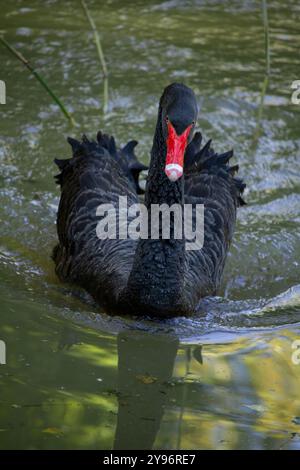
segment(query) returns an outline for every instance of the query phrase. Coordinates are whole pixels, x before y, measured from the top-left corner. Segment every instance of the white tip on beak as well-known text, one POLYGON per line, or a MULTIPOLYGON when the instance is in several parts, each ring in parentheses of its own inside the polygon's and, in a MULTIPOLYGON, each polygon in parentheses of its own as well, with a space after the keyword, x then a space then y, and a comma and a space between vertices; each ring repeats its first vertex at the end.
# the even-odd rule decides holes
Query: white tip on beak
POLYGON ((173 163, 171 164, 166 165, 165 169, 165 173, 170 181, 172 182, 176 182, 183 174, 183 168, 182 166, 178 164, 173 163))

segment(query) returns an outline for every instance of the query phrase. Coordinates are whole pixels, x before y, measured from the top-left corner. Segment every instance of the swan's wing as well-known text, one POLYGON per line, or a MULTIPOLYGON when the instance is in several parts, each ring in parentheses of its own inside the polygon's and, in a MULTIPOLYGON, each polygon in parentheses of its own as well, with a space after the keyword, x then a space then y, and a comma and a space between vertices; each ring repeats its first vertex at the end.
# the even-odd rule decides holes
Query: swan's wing
POLYGON ((136 143, 130 143, 121 150, 117 150, 114 139, 99 133, 97 137, 98 142, 90 141, 84 136, 82 142, 72 139, 68 139, 73 151, 73 157, 68 160, 55 160, 61 171, 56 178, 61 187, 61 196, 57 219, 57 228, 59 243, 54 249, 53 256, 56 266, 56 272, 62 280, 79 284, 87 290, 105 307, 110 311, 116 301, 121 290, 125 287, 131 268, 136 247, 136 241, 129 239, 119 239, 120 217, 119 208, 120 196, 126 196, 128 206, 139 202, 138 197, 139 188, 138 181, 139 172, 145 168, 136 158, 133 153, 133 149, 136 143), (96 231, 99 223, 105 216, 108 223, 106 227, 115 239, 100 239, 96 231), (97 215, 97 208, 104 204, 108 204, 107 211, 97 215), (116 230, 114 234, 114 220, 116 230))
MULTIPOLYGON (((192 141, 187 150, 189 152, 185 167, 185 203, 194 205, 199 204, 204 204, 204 227, 200 226, 200 230, 203 228, 203 248, 186 251, 187 268, 186 273, 186 290, 193 292, 195 296, 201 296, 209 294, 214 294, 220 282, 227 254, 233 235, 236 217, 236 210, 239 205, 245 204, 241 196, 245 187, 243 181, 234 176, 238 170, 238 166, 229 166, 229 161, 233 154, 233 150, 219 155, 212 150, 210 140, 201 150, 201 133, 196 133, 196 143, 192 141)), ((198 232, 198 237, 201 242, 201 237, 198 232)), ((195 230, 195 216, 193 222, 195 230)))

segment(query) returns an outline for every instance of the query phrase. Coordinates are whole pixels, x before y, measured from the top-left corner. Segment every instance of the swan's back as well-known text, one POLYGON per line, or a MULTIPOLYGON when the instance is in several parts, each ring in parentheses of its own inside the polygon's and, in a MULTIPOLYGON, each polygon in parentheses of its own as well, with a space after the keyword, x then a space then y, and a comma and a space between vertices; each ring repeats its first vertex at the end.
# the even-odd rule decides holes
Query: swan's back
POLYGON ((96 214, 97 208, 104 204, 111 204, 117 209, 119 202, 119 196, 128 196, 128 206, 138 202, 138 172, 145 168, 136 159, 133 152, 136 142, 132 141, 120 151, 116 149, 114 139, 99 133, 97 142, 91 142, 84 136, 81 143, 73 139, 69 139, 73 152, 72 158, 68 160, 55 160, 61 171, 56 178, 61 187, 61 197, 58 211, 57 228, 59 243, 53 251, 53 256, 56 266, 56 272, 61 280, 77 284, 83 287, 94 296, 101 305, 109 311, 114 309, 119 293, 126 285, 128 276, 131 270, 133 258, 136 247, 136 241, 128 239, 124 240, 112 239, 98 239, 96 229, 99 218, 96 214))
POLYGON ((186 251, 187 267, 185 277, 186 290, 190 293, 192 304, 197 299, 206 295, 215 295, 220 283, 227 255, 233 236, 235 225, 237 207, 245 204, 241 196, 246 186, 241 179, 235 177, 239 165, 230 166, 229 161, 233 155, 233 151, 217 154, 211 147, 211 140, 201 149, 202 136, 198 131, 189 146, 185 160, 185 204, 204 204, 204 234, 203 249, 186 251))

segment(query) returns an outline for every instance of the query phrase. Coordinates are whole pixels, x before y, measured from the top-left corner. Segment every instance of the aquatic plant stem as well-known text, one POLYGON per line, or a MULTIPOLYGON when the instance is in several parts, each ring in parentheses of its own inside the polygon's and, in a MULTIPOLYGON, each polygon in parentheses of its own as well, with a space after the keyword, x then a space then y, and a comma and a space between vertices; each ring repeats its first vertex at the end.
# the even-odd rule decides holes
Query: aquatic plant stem
POLYGON ((98 54, 99 59, 102 69, 104 78, 108 78, 108 73, 105 59, 101 43, 100 37, 97 30, 95 23, 90 13, 86 4, 85 0, 81 0, 81 4, 83 8, 84 12, 93 32, 95 42, 98 54))
POLYGON ((253 141, 253 147, 257 147, 259 136, 261 131, 260 126, 263 114, 263 110, 265 97, 269 84, 269 80, 271 67, 270 48, 269 27, 268 15, 267 0, 262 0, 262 11, 264 28, 265 44, 265 74, 263 82, 261 87, 260 100, 257 116, 257 121, 256 128, 253 141))
POLYGON ((268 13, 267 4, 267 0, 262 0, 263 21, 264 22, 265 42, 265 50, 266 70, 266 74, 269 75, 270 73, 271 62, 270 57, 270 47, 269 30, 268 13))
POLYGON ((191 347, 187 347, 189 348, 186 351, 186 372, 185 370, 183 389, 182 397, 181 401, 180 412, 178 420, 178 431, 177 438, 176 449, 181 450, 182 429, 183 417, 184 417, 185 405, 187 394, 186 381, 188 376, 190 372, 191 352, 191 347))
POLYGON ((103 91, 103 113, 106 114, 108 109, 108 78, 104 78, 103 91))
POLYGON ((31 73, 40 83, 56 103, 59 107, 64 115, 68 119, 72 126, 76 125, 74 119, 72 116, 67 110, 59 98, 55 94, 51 89, 46 82, 42 77, 34 68, 27 59, 25 59, 23 55, 12 46, 0 35, 0 42, 19 60, 24 64, 31 73))

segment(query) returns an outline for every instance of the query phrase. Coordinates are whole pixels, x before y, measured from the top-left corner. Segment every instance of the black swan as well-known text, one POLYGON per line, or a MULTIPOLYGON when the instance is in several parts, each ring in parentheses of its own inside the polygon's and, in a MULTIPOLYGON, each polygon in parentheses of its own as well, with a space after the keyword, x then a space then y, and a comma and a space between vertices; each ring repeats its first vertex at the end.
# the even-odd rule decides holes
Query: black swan
MULTIPOLYGON (((204 204, 204 241, 202 249, 186 251, 185 238, 177 239, 174 234, 174 217, 170 217, 170 235, 168 239, 163 238, 161 227, 157 240, 150 237, 137 239, 116 237, 116 239, 99 239, 96 229, 99 218, 96 213, 98 205, 112 203, 114 208, 119 208, 119 196, 127 196, 127 206, 139 203, 139 195, 143 192, 139 184, 139 173, 146 168, 137 159, 133 151, 137 141, 131 141, 122 149, 117 150, 114 138, 98 132, 97 141, 90 141, 84 135, 81 142, 68 138, 73 154, 72 159, 55 161, 61 172, 56 178, 61 187, 61 195, 57 219, 58 243, 53 252, 57 275, 61 280, 79 285, 88 291, 106 312, 113 314, 148 315, 154 317, 189 315, 195 312, 201 298, 208 295, 215 295, 221 279, 227 253, 233 236, 237 207, 244 204, 241 195, 245 187, 243 181, 235 177, 239 165, 229 166, 232 150, 222 154, 214 153, 209 141, 201 148, 202 137, 200 132, 193 133, 198 112, 196 99, 193 91, 183 84, 173 83, 165 89, 159 103, 158 117, 153 143, 144 199, 145 206, 150 209, 151 205, 192 204, 194 217, 196 204, 204 204)), ((147 224, 151 225, 150 216, 147 224)))

